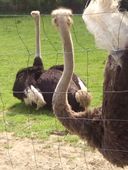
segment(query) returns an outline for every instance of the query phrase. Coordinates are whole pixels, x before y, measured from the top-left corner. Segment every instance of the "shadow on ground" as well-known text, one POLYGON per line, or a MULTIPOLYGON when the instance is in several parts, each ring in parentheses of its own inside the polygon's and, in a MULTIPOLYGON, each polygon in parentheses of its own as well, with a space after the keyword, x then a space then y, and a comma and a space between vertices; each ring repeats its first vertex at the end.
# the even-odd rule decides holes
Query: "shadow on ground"
POLYGON ((8 108, 7 115, 12 116, 19 114, 23 114, 24 115, 29 114, 42 115, 40 114, 45 115, 43 114, 50 116, 52 116, 53 118, 54 115, 52 111, 45 107, 43 108, 38 109, 40 110, 36 110, 34 107, 30 106, 26 106, 24 103, 20 102, 22 103, 17 103, 8 108))

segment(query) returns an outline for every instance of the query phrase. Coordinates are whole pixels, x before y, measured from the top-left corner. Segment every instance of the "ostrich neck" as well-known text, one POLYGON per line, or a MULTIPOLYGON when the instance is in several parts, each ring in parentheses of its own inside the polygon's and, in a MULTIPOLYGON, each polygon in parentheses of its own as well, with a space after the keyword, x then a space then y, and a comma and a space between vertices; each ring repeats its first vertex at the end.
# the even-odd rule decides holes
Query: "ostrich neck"
POLYGON ((72 40, 71 35, 69 29, 67 25, 67 23, 63 22, 62 21, 59 25, 59 29, 63 44, 64 56, 64 70, 61 78, 59 82, 55 91, 56 93, 56 100, 60 102, 62 104, 64 104, 67 99, 67 93, 69 84, 72 76, 73 70, 73 52, 74 54, 72 40))
POLYGON ((38 18, 36 19, 35 20, 36 28, 35 26, 36 32, 36 46, 35 57, 41 57, 41 53, 40 49, 41 45, 40 40, 40 19, 38 18))
POLYGON ((53 110, 55 114, 63 125, 68 129, 74 133, 78 135, 82 138, 86 138, 89 143, 94 147, 97 146, 97 147, 101 147, 102 133, 102 124, 100 120, 101 118, 101 109, 99 108, 95 109, 92 111, 86 109, 86 107, 84 112, 75 112, 72 110, 71 109, 67 99, 67 92, 70 81, 72 76, 73 70, 73 46, 72 42, 71 35, 66 25, 62 22, 63 23, 59 24, 59 30, 62 38, 64 49, 64 70, 61 78, 57 86, 53 96, 53 100, 52 102, 53 106, 53 110), (99 119, 98 121, 93 121, 93 117, 94 119, 99 119), (87 119, 86 118, 90 120, 89 122, 85 120, 87 119), (100 134, 99 132, 100 130, 100 134))

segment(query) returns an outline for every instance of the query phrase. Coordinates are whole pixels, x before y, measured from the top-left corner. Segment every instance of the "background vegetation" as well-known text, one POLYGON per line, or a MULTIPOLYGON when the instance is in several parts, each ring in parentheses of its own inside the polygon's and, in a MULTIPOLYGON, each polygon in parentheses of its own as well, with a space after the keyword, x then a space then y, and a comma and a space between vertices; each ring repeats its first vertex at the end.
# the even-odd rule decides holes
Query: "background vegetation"
POLYGON ((59 6, 64 6, 72 9, 74 13, 78 13, 82 12, 87 1, 88 0, 0 0, 0 13, 28 13, 30 10, 37 9, 44 13, 48 13, 52 11, 51 10, 59 6))

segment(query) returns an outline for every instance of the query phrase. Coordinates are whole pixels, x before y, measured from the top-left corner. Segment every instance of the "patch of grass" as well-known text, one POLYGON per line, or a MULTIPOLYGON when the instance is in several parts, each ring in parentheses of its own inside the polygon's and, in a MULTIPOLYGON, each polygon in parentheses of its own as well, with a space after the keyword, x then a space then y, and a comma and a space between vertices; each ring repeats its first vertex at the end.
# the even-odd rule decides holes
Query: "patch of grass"
POLYGON ((69 142, 72 144, 75 144, 79 141, 79 137, 75 135, 71 135, 70 134, 66 135, 63 139, 64 141, 69 142))
MULTIPOLYGON (((31 16, 24 16, 20 17, 13 17, 5 18, 7 17, 0 18, 0 66, 1 64, 0 71, 0 131, 4 131, 13 132, 16 136, 25 137, 30 137, 34 138, 47 139, 51 132, 58 130, 63 131, 64 127, 60 124, 51 111, 44 109, 37 111, 32 108, 26 106, 15 98, 13 97, 12 93, 12 89, 16 74, 19 69, 32 65, 34 56, 35 48, 35 35, 34 22, 31 16)), ((92 92, 93 96, 92 106, 96 106, 101 104, 102 96, 102 92, 103 70, 105 63, 106 52, 96 49, 94 40, 92 36, 87 32, 85 25, 82 20, 81 16, 76 15, 73 19, 74 19, 74 25, 71 31, 72 31, 75 53, 75 72, 86 82, 88 89, 92 92)), ((58 33, 51 23, 51 16, 42 16, 41 21, 41 30, 42 56, 45 68, 46 69, 55 64, 63 64, 63 52, 62 47, 61 40, 58 33)), ((74 142, 78 141, 78 137, 70 135, 67 135, 64 139, 65 141, 74 142)))
POLYGON ((3 117, 0 118, 0 122, 1 126, 0 130, 5 130, 8 132, 14 132, 15 135, 21 137, 38 138, 43 139, 47 139, 51 132, 59 129, 60 131, 62 130, 63 132, 64 128, 63 127, 54 116, 53 113, 45 109, 44 108, 43 113, 41 110, 37 111, 34 110, 34 108, 28 107, 21 103, 10 108, 9 109, 6 113, 7 114, 3 113, 3 117))

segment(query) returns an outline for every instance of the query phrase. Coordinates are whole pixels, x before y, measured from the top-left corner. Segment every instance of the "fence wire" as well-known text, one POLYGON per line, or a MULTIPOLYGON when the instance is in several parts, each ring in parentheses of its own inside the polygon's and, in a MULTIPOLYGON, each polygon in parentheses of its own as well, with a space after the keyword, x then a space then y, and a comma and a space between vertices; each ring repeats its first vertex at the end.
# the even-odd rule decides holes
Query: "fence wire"
MULTIPOLYGON (((67 154, 63 153, 62 146, 62 139, 58 134, 56 145, 57 155, 53 155, 53 159, 57 157, 58 162, 54 167, 47 161, 47 167, 41 165, 38 154, 45 148, 41 148, 37 153, 36 143, 37 145, 37 135, 41 130, 37 128, 34 132, 32 126, 33 126, 35 117, 32 116, 38 114, 33 108, 19 105, 19 109, 18 113, 12 113, 14 112, 13 108, 18 101, 12 97, 12 87, 15 77, 17 71, 22 68, 31 66, 33 59, 35 48, 34 24, 30 16, 25 15, 19 16, 20 15, 10 16, 1 16, 0 25, 1 25, 0 32, 0 39, 4 40, 1 44, 0 61, 1 65, 0 72, 0 121, 2 125, 0 128, 1 133, 5 134, 7 151, 7 156, 9 160, 10 164, 10 169, 17 169, 17 168, 11 154, 12 150, 10 143, 9 133, 12 133, 11 128, 11 123, 13 127, 15 122, 12 118, 9 121, 9 117, 19 114, 27 115, 25 122, 25 125, 18 126, 19 130, 24 133, 27 129, 28 136, 30 137, 32 149, 32 155, 34 164, 33 167, 29 167, 26 163, 26 169, 45 169, 43 170, 52 169, 60 169, 64 170, 66 169, 83 170, 85 166, 87 170, 98 169, 104 169, 104 166, 110 169, 115 170, 116 168, 107 162, 107 163, 103 165, 99 165, 93 162, 93 160, 89 162, 88 150, 86 141, 83 142, 82 147, 82 152, 78 155, 84 158, 84 162, 81 168, 79 159, 78 158, 78 163, 74 164, 73 159, 76 158, 71 157, 67 163, 67 164, 63 162, 64 158, 68 159, 67 154), (73 162, 74 165, 68 165, 69 162, 73 162), (28 26, 29 28, 26 32, 26 29, 28 26), (89 164, 94 164, 94 168, 92 165, 89 164), (23 107, 26 107, 24 110, 23 107)), ((103 72, 107 54, 105 51, 97 49, 95 46, 93 38, 86 30, 85 26, 82 22, 81 15, 75 15, 74 20, 74 25, 72 29, 73 40, 75 49, 75 71, 86 83, 88 89, 95 95, 93 100, 97 100, 97 103, 94 103, 94 106, 101 103, 102 97, 102 90, 103 72), (98 73, 96 78, 93 71, 93 67, 97 68, 102 67, 98 73), (96 52, 99 58, 97 63, 97 56, 95 56, 96 52), (75 21, 80 23, 79 25, 75 24, 75 21), (89 45, 87 44, 89 41, 89 45)), ((50 16, 44 15, 41 18, 41 32, 42 54, 43 61, 46 68, 49 68, 51 63, 55 65, 63 63, 63 51, 61 45, 61 41, 59 37, 51 25, 51 20, 50 16), (48 27, 51 27, 48 32, 48 27)), ((56 118, 53 126, 54 126, 52 134, 65 132, 65 130, 59 130, 60 126, 56 118)), ((107 121, 118 122, 127 122, 128 120, 112 119, 104 119, 100 120, 98 119, 94 121, 103 121, 104 123, 107 121)), ((128 152, 127 150, 116 150, 112 148, 109 149, 105 148, 101 148, 101 150, 107 151, 120 152, 128 152)), ((126 89, 125 91, 105 91, 105 93, 128 93, 126 89)), ((92 121, 92 119, 84 118, 79 118, 79 120, 92 121)), ((54 141, 50 144, 51 150, 54 145, 54 141)), ((42 110, 43 114, 47 113, 47 110, 42 110)), ((74 148, 74 152, 78 152, 78 148, 74 148)), ((61 119, 72 119, 70 118, 61 117, 61 119)), ((94 153, 94 151, 91 151, 90 158, 94 153)), ((45 124, 45 120, 39 125, 45 124)), ((42 139, 41 143, 45 142, 42 139)), ((0 170, 3 168, 0 165, 0 170)), ((50 119, 49 116, 46 121, 50 119)), ((101 164, 103 163, 98 160, 101 164)), ((121 22, 120 25, 121 28, 121 22)), ((46 124, 47 127, 47 121, 46 124)))

